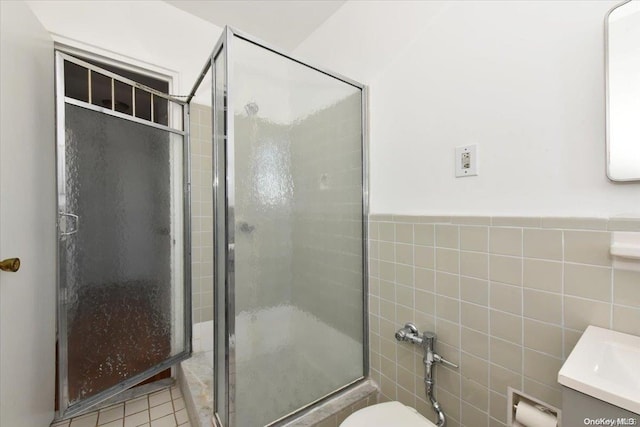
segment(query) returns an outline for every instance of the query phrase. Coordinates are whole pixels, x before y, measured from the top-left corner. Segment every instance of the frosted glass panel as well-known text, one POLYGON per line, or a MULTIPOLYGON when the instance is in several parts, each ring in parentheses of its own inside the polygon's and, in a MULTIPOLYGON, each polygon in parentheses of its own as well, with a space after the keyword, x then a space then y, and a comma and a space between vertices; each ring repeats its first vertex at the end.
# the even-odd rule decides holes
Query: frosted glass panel
POLYGON ((234 122, 232 151, 227 153, 227 162, 233 166, 229 206, 233 213, 231 226, 235 237, 235 401, 237 426, 263 426, 287 415, 363 376, 363 284, 362 129, 361 92, 358 88, 239 38, 235 36, 232 53, 232 82, 229 93, 234 122))
POLYGON ((64 211, 78 216, 78 222, 69 216, 61 220, 61 231, 78 231, 61 238, 60 247, 61 288, 67 297, 62 311, 66 322, 69 402, 73 404, 115 386, 120 382, 150 369, 185 350, 184 322, 183 245, 183 137, 168 132, 68 104, 65 108, 66 133, 64 181, 66 185, 59 199, 64 211))

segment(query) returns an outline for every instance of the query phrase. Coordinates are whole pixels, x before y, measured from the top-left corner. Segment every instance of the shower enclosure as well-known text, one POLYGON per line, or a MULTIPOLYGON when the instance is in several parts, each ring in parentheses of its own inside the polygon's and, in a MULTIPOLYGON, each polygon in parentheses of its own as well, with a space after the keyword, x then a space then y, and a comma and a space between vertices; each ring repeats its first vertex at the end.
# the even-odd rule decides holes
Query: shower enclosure
POLYGON ((192 319, 199 349, 212 339, 202 335, 213 323, 213 349, 191 359, 210 359, 208 376, 201 384, 216 384, 204 393, 214 395, 215 416, 224 427, 256 427, 282 424, 331 396, 364 379, 367 374, 367 209, 366 88, 357 82, 303 62, 238 31, 226 28, 186 102, 62 52, 57 52, 58 178, 59 238, 58 314, 60 419, 75 415, 191 356, 192 319))
POLYGON ((367 153, 365 140, 366 87, 347 78, 307 64, 236 30, 226 28, 201 76, 211 75, 213 90, 214 244, 215 332, 214 349, 215 407, 217 420, 226 427, 254 427, 279 424, 297 416, 303 410, 363 379, 367 375, 366 272, 367 153))

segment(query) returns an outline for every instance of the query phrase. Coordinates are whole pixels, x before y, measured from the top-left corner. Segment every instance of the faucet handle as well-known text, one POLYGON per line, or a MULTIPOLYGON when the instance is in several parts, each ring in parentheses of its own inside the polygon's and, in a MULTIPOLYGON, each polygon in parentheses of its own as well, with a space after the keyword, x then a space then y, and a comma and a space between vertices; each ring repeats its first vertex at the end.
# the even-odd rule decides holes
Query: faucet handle
POLYGON ((452 368, 453 368, 457 369, 458 367, 459 366, 445 359, 438 354, 434 352, 433 356, 433 360, 436 362, 444 364, 452 368))

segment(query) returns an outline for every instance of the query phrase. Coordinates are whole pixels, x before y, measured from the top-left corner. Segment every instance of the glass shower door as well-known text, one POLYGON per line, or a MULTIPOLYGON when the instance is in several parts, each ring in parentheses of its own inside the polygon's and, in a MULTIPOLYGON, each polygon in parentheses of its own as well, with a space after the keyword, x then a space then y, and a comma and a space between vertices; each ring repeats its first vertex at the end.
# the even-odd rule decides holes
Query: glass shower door
POLYGON ((216 166, 223 171, 217 186, 224 186, 226 195, 217 199, 216 209, 218 237, 227 241, 217 261, 219 296, 225 298, 225 303, 218 302, 217 318, 226 321, 224 341, 226 352, 218 357, 217 383, 227 385, 217 396, 217 413, 227 427, 258 427, 277 423, 363 377, 366 371, 364 307, 366 270, 365 241, 365 198, 363 87, 357 83, 306 65, 227 28, 222 48, 212 61, 218 77, 214 82, 215 93, 225 95, 226 116, 214 116, 217 153, 216 166))
POLYGON ((191 323, 188 235, 188 169, 184 160, 188 149, 186 134, 182 129, 182 105, 174 105, 153 92, 143 93, 133 82, 58 52, 58 125, 59 291, 59 328, 60 414, 71 416, 134 385, 190 355, 191 323), (82 92, 69 80, 65 66, 88 78, 88 92, 82 92), (110 84, 112 99, 96 99, 101 90, 108 96, 110 84))

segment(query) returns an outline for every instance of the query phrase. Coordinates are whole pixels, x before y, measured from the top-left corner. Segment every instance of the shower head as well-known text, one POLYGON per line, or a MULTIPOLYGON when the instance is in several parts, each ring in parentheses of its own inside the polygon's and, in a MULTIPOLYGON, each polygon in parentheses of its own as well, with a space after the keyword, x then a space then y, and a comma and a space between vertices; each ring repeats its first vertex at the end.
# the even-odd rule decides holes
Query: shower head
POLYGON ((244 107, 246 112, 248 116, 255 116, 259 110, 259 107, 257 103, 253 102, 248 102, 244 107))

